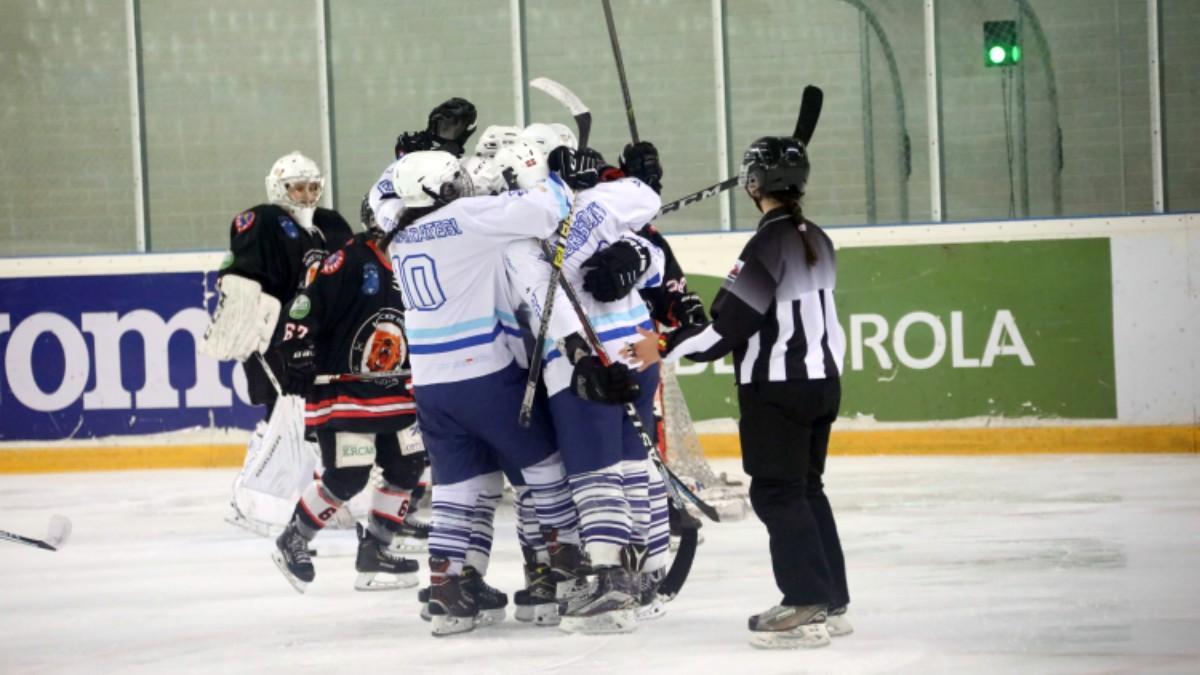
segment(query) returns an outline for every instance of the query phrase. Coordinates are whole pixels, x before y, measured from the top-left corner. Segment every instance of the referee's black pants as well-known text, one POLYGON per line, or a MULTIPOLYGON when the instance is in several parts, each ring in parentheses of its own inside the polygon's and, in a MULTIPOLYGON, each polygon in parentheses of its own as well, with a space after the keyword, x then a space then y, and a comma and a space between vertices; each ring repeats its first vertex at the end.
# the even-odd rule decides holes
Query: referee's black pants
POLYGON ((840 406, 840 382, 839 378, 804 381, 751 383, 738 386, 740 414, 739 429, 744 469, 751 478, 750 497, 753 508, 768 530, 773 570, 777 586, 783 594, 783 605, 828 604, 832 609, 849 603, 849 598, 843 554, 832 510, 824 491, 822 482, 831 428, 840 406))

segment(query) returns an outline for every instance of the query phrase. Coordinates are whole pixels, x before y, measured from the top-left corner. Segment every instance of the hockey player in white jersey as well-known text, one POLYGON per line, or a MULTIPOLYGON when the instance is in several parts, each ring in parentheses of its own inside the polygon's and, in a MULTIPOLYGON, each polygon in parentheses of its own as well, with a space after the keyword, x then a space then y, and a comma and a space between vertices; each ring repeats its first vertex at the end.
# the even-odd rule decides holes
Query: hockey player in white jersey
MULTIPOLYGON (((545 410, 536 410, 529 429, 516 425, 526 374, 516 363, 507 337, 518 330, 508 294, 502 254, 507 243, 527 237, 547 237, 570 212, 572 194, 555 175, 530 189, 492 197, 471 197, 473 186, 455 158, 447 153, 419 152, 406 155, 396 166, 392 180, 406 207, 388 251, 405 299, 414 389, 420 422, 434 472, 434 529, 430 542, 431 593, 429 606, 435 636, 472 630, 477 612, 474 595, 461 577, 478 496, 500 480, 499 457, 520 468, 535 502, 539 522, 564 542, 578 542, 576 518, 545 410)), ((611 381, 614 368, 585 374, 602 391, 611 381)))
MULTIPOLYGON (((666 567, 667 525, 660 523, 658 547, 650 547, 651 517, 646 449, 619 407, 598 404, 575 395, 574 364, 592 351, 578 334, 571 334, 570 322, 577 321, 569 306, 556 304, 547 333, 559 339, 556 347, 547 348, 544 376, 559 444, 581 520, 583 541, 598 579, 589 596, 569 603, 560 627, 571 632, 626 632, 636 628, 636 611, 641 595, 636 572, 657 579, 666 567), (647 549, 655 552, 647 561, 647 549)), ((656 285, 659 280, 663 263, 661 252, 634 232, 656 215, 662 201, 656 192, 634 177, 602 183, 577 194, 575 217, 567 240, 563 279, 581 288, 584 274, 583 264, 599 251, 615 246, 627 247, 645 258, 638 273, 640 285, 656 285)), ((604 343, 608 361, 636 366, 625 350, 629 343, 638 341, 637 329, 652 325, 648 310, 635 293, 608 303, 580 293, 582 308, 604 343)), ((525 241, 511 244, 506 252, 511 277, 531 308, 544 307, 549 268, 539 244, 525 241)), ((644 419, 652 419, 653 396, 659 379, 656 364, 635 375, 640 391, 636 404, 644 419)))

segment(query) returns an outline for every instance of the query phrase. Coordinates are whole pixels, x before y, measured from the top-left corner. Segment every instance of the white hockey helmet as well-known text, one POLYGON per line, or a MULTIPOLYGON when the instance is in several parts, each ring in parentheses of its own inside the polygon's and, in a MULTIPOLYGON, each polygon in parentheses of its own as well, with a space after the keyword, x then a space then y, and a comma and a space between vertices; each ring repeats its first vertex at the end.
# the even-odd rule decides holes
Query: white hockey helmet
POLYGON ((554 149, 566 144, 564 140, 558 132, 548 124, 542 123, 532 123, 521 132, 521 138, 540 150, 544 155, 548 155, 554 149))
POLYGON ((493 160, 509 189, 529 189, 548 177, 549 171, 545 154, 536 146, 526 140, 520 140, 510 146, 501 149, 493 160))
POLYGON ((291 209, 314 209, 323 191, 324 178, 320 169, 316 162, 296 150, 278 159, 271 168, 265 179, 268 202, 291 209))
POLYGON ((558 134, 563 143, 573 150, 578 150, 578 141, 574 132, 566 125, 559 123, 550 123, 548 126, 558 134))
POLYGON ((510 145, 517 140, 521 132, 521 128, 513 126, 491 125, 485 129, 475 147, 475 156, 492 159, 501 148, 510 145))
POLYGON ((464 158, 461 162, 463 168, 467 173, 473 183, 475 195, 493 195, 508 190, 507 186, 496 163, 491 159, 479 156, 464 158))
POLYGON ((470 178, 453 155, 443 151, 419 151, 406 154, 393 165, 392 176, 393 186, 397 194, 404 202, 406 208, 416 208, 432 206, 442 206, 459 198, 473 196, 474 190, 470 178))

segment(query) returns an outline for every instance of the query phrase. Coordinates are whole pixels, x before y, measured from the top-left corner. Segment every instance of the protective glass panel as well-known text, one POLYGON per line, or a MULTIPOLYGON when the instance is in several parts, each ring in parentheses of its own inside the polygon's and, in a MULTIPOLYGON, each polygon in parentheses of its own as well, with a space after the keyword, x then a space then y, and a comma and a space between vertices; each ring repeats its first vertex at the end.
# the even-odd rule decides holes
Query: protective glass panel
POLYGON ((0 157, 0 256, 125 252, 136 250, 128 74, 124 3, 90 1, 86 2, 6 2, 0 27, 0 89, 3 93, 3 112, 0 116, 0 135, 5 141, 0 157))
POLYGON ((353 224, 357 224, 360 201, 394 158, 395 139, 401 132, 425 130, 430 111, 441 102, 456 96, 469 100, 478 109, 477 130, 465 143, 470 154, 483 129, 490 124, 514 124, 514 101, 508 3, 449 0, 436 3, 398 3, 387 0, 366 0, 359 2, 330 2, 331 72, 335 85, 333 89, 337 209, 353 224))
POLYGON ((321 114, 318 97, 320 72, 316 5, 285 0, 211 0, 207 2, 142 2, 142 14, 147 170, 152 251, 227 248, 230 221, 238 212, 266 201, 264 177, 276 159, 296 149, 321 164, 321 114))
MULTIPOLYGON (((613 0, 612 5, 639 138, 656 144, 664 167, 663 200, 669 201, 713 184, 729 175, 717 166, 715 78, 713 64, 713 32, 710 3, 656 2, 649 0, 613 0)), ((622 149, 632 138, 601 2, 567 3, 548 0, 526 1, 527 77, 543 76, 559 81, 577 94, 592 111, 593 125, 589 145, 599 150, 610 164, 617 166, 622 149)), ((655 222, 656 227, 667 232, 719 230, 719 201, 715 198, 686 207, 655 222)), ((568 111, 545 94, 532 89, 528 95, 529 121, 573 123, 568 111)))
POLYGON ((1125 0, 982 0, 975 2, 939 2, 937 34, 941 77, 945 220, 993 219, 1142 212, 1151 210, 1145 3, 1125 0))
MULTIPOLYGON (((790 134, 794 132, 803 88, 810 83, 824 89, 824 110, 808 150, 812 168, 804 202, 806 212, 815 221, 824 225, 903 222, 929 219, 927 136, 925 118, 924 54, 920 39, 923 22, 922 0, 867 1, 851 0, 814 0, 806 2, 773 1, 752 3, 728 2, 727 18, 733 161, 740 162, 742 152, 757 136, 790 134)), ((759 215, 752 202, 738 188, 735 206, 739 228, 753 227, 759 215)))
POLYGON ((1200 211, 1200 71, 1195 64, 1200 63, 1200 42, 1195 38, 1200 31, 1200 4, 1192 0, 1159 0, 1162 14, 1161 33, 1165 184, 1167 210, 1174 212, 1189 211, 1200 211))

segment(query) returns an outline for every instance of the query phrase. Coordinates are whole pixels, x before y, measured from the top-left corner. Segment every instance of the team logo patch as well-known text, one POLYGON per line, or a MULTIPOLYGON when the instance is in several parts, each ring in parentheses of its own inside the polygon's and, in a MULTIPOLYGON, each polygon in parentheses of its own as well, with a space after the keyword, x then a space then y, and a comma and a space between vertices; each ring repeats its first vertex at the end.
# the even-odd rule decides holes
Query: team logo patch
POLYGON ((738 260, 730 271, 726 277, 726 283, 732 283, 737 279, 743 267, 744 263, 742 260, 738 260))
POLYGON ((256 218, 256 213, 252 211, 246 211, 237 215, 234 220, 234 226, 237 233, 240 234, 245 232, 252 227, 256 218))
POLYGON ((232 266, 235 260, 235 255, 231 251, 226 253, 221 262, 218 270, 224 270, 232 266))
POLYGON ((280 216, 279 222, 285 233, 290 239, 299 239, 299 226, 290 218, 286 216, 280 216))
POLYGON ((307 317, 311 310, 311 302, 308 296, 304 294, 300 294, 295 298, 289 311, 289 318, 296 320, 301 320, 307 317))
POLYGON ((393 182, 389 179, 385 179, 379 182, 378 187, 380 194, 389 194, 395 192, 393 182))
POLYGON ((363 275, 362 292, 369 296, 376 295, 380 289, 380 272, 378 266, 373 263, 365 263, 363 270, 363 275))
POLYGON ((403 314, 399 310, 391 308, 383 308, 359 327, 352 341, 349 366, 350 372, 390 372, 403 368, 408 356, 406 339, 403 332, 403 314))
POLYGON ((340 250, 325 258, 321 268, 321 273, 325 275, 331 275, 337 273, 343 266, 345 259, 344 252, 340 250))

